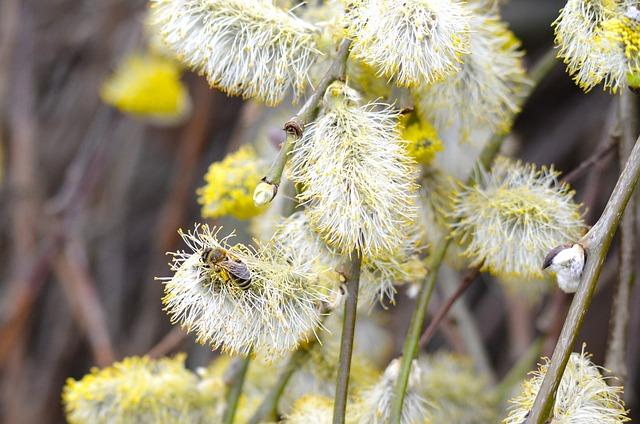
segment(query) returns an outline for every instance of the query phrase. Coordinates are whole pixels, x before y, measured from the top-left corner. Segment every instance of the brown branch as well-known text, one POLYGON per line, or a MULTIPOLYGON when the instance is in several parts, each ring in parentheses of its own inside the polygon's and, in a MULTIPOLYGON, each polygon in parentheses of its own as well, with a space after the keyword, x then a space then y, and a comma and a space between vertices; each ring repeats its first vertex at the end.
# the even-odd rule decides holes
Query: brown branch
POLYGON ((619 139, 618 137, 609 137, 609 142, 599 148, 589 157, 583 161, 577 166, 563 177, 563 181, 570 183, 573 182, 582 176, 596 164, 607 157, 611 153, 613 152, 618 143, 619 139))
POLYGON ((87 267, 85 250, 79 240, 71 239, 55 263, 54 268, 65 295, 71 307, 73 315, 77 323, 84 331, 91 348, 96 363, 100 366, 105 366, 114 362, 116 357, 109 333, 106 321, 106 314, 102 306, 92 278, 87 267))
POLYGON ((603 213, 598 221, 580 241, 587 251, 588 255, 580 285, 571 305, 552 358, 526 424, 542 424, 547 420, 551 413, 555 400, 555 395, 561 380, 565 368, 592 299, 608 251, 621 218, 640 178, 640 140, 638 138, 612 193, 603 213))
MULTIPOLYGON (((626 353, 627 343, 627 330, 629 318, 629 309, 632 285, 634 280, 635 244, 635 208, 632 201, 630 206, 625 209, 619 233, 620 253, 618 281, 615 290, 610 322, 610 336, 605 361, 605 366, 611 373, 617 377, 616 384, 624 385, 627 375, 626 353)), ((634 136, 637 132, 637 110, 635 100, 635 94, 623 89, 619 103, 619 115, 618 125, 621 135, 621 141, 619 147, 619 157, 621 169, 623 167, 633 148, 634 136)))
POLYGON ((185 340, 187 335, 180 327, 174 327, 154 346, 150 349, 146 355, 154 359, 160 358, 165 356, 179 348, 185 340))
POLYGON ((454 304, 464 293, 467 290, 480 274, 479 268, 477 267, 468 271, 463 278, 458 288, 440 308, 429 325, 425 330, 420 338, 419 344, 421 349, 425 348, 448 313, 454 304))

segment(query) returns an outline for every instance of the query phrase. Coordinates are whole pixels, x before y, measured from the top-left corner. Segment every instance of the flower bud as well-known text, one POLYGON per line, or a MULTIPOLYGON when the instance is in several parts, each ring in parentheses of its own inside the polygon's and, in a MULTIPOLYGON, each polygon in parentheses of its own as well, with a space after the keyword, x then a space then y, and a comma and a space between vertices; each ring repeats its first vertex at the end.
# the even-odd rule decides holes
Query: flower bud
POLYGON ((277 192, 277 185, 268 183, 263 181, 258 184, 255 189, 253 197, 254 204, 259 207, 264 206, 270 203, 274 198, 277 192))
POLYGON ((585 265, 586 254, 582 245, 576 243, 572 245, 563 245, 556 247, 549 252, 545 258, 542 268, 544 269, 548 268, 556 274, 557 282, 560 288, 567 293, 575 293, 579 285, 581 275, 585 265))

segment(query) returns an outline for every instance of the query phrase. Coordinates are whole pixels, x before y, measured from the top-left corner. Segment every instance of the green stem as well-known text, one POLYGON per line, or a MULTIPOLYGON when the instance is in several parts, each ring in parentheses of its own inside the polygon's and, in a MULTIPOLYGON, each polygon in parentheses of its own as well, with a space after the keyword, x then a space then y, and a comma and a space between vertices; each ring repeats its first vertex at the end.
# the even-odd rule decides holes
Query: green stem
POLYGON ((436 280, 439 268, 445 255, 451 241, 450 239, 445 238, 436 245, 436 249, 431 255, 430 260, 429 275, 426 282, 421 287, 417 298, 416 307, 410 323, 409 329, 403 349, 403 354, 399 376, 395 388, 390 418, 392 423, 400 424, 401 420, 403 403, 411 370, 412 361, 417 355, 419 344, 419 340, 426 313, 427 308, 436 280))
POLYGON ((556 346, 550 363, 526 424, 543 424, 550 416, 554 405, 556 392, 592 299, 606 256, 620 220, 640 177, 640 137, 636 142, 603 213, 600 218, 581 241, 588 254, 584 272, 577 292, 573 300, 556 346))
POLYGON ((343 424, 345 420, 349 380, 357 311, 357 305, 361 267, 361 258, 357 252, 353 252, 351 255, 350 271, 347 280, 347 292, 344 309, 339 361, 339 365, 334 405, 333 418, 333 424, 343 424))
POLYGON ((532 89, 529 95, 539 86, 542 81, 553 69, 559 62, 556 57, 556 51, 554 48, 550 48, 536 63, 530 72, 529 77, 532 82, 532 89))
POLYGON ((345 38, 341 41, 336 58, 312 94, 295 116, 291 118, 285 123, 284 128, 286 132, 286 137, 277 156, 263 181, 278 188, 289 155, 295 144, 302 136, 304 131, 304 127, 311 122, 328 86, 334 81, 344 78, 351 40, 345 38))
POLYGON ((236 372, 234 369, 234 375, 233 382, 228 393, 226 407, 223 418, 223 424, 233 424, 239 400, 241 394, 247 371, 251 358, 250 354, 240 360, 239 364, 232 363, 232 366, 240 365, 239 366, 236 372))
POLYGON ((268 394, 252 417, 249 421, 249 424, 258 424, 265 420, 271 420, 275 418, 279 400, 282 395, 287 384, 294 372, 302 366, 308 359, 308 353, 318 340, 314 337, 305 347, 293 352, 284 368, 281 372, 275 385, 268 394))
MULTIPOLYGON (((391 424, 400 424, 404 398, 406 392, 412 361, 417 354, 420 334, 423 325, 427 307, 433 290, 441 263, 451 242, 449 238, 444 238, 435 247, 430 259, 430 272, 426 282, 421 287, 404 346, 400 372, 395 388, 392 402, 390 419, 391 424)), ((530 74, 533 83, 527 95, 531 94, 543 79, 553 68, 556 62, 555 53, 552 49, 540 59, 530 74)), ((498 153, 506 136, 505 134, 495 134, 483 149, 477 163, 476 167, 489 169, 498 153)), ((467 183, 473 183, 474 172, 467 183)))

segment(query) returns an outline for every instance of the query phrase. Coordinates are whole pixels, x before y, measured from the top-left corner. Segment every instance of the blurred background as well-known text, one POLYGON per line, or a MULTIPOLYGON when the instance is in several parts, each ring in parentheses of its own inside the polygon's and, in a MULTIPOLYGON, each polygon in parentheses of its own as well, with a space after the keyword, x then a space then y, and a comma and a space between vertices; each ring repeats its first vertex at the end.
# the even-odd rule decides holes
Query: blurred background
MULTIPOLYGON (((100 85, 124 55, 140 47, 146 3, 141 0, 47 0, 1 0, 0 5, 0 259, 0 423, 64 423, 59 394, 66 378, 83 376, 93 366, 103 366, 129 355, 162 355, 182 350, 189 353, 189 366, 204 365, 216 354, 171 326, 161 304, 162 286, 154 277, 169 275, 165 252, 183 247, 176 231, 201 220, 195 193, 209 165, 258 135, 250 130, 266 116, 263 108, 209 89, 205 80, 187 72, 184 77, 192 99, 192 114, 178 126, 159 126, 127 116, 102 103, 99 96, 100 85)), ((475 325, 491 369, 499 379, 524 354, 537 336, 543 335, 543 351, 549 356, 561 327, 570 298, 554 290, 535 302, 508 292, 483 275, 481 284, 474 284, 431 343, 430 349, 469 350, 465 328, 475 325)), ((552 164, 568 172, 593 153, 607 136, 613 97, 597 89, 585 96, 573 83, 559 62, 528 102, 518 119, 507 149, 512 155, 539 164, 552 164)), ((553 32, 550 26, 564 2, 558 0, 512 1, 503 7, 503 15, 525 46, 528 67, 552 47, 553 32)), ((607 340, 612 289, 616 280, 617 246, 615 242, 580 338, 585 341, 596 363, 603 364, 607 340)), ((619 173, 618 160, 612 152, 573 181, 577 199, 585 204, 590 225, 597 219, 619 173)), ((631 308, 628 381, 625 398, 632 411, 638 407, 640 308, 631 308)), ((389 358, 400 351, 414 302, 401 291, 397 306, 382 314, 393 338, 389 358)), ((439 282, 429 311, 434 312, 447 295, 439 282)), ((445 269, 441 280, 460 281, 457 272, 445 269)), ((640 305, 640 289, 635 286, 631 305, 640 305)), ((224 227, 241 229, 247 224, 227 220, 224 227)))

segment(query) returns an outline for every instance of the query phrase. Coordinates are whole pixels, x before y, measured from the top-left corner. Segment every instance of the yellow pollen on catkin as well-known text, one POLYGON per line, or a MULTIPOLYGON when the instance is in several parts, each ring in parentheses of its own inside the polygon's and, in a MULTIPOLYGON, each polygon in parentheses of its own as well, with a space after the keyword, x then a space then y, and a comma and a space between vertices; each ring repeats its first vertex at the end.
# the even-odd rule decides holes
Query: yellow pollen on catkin
POLYGON ((610 19, 602 23, 602 28, 604 31, 604 37, 612 41, 616 41, 623 44, 626 58, 632 60, 637 57, 638 53, 640 50, 640 24, 635 20, 625 16, 622 17, 610 19))
POLYGON ((223 216, 232 216, 239 219, 248 219, 256 216, 264 212, 265 208, 256 206, 253 199, 254 190, 266 170, 266 163, 259 158, 254 148, 248 145, 242 147, 237 151, 226 156, 222 161, 211 164, 205 176, 205 185, 197 190, 198 201, 202 206, 201 214, 205 218, 217 218, 223 216))
POLYGON ((436 153, 443 150, 443 144, 438 135, 436 130, 432 124, 425 120, 420 120, 412 114, 401 117, 400 124, 402 138, 407 141, 406 149, 409 155, 418 163, 424 165, 428 165, 434 158, 436 153))

